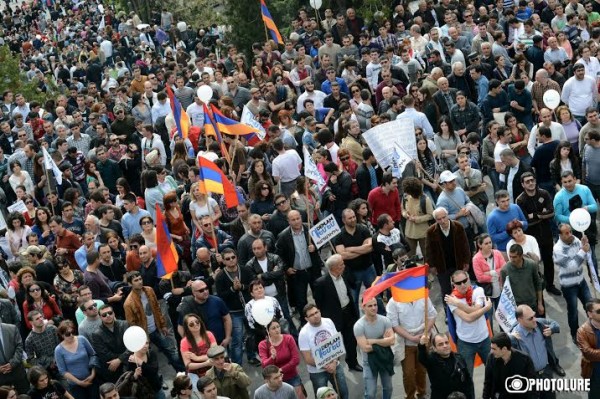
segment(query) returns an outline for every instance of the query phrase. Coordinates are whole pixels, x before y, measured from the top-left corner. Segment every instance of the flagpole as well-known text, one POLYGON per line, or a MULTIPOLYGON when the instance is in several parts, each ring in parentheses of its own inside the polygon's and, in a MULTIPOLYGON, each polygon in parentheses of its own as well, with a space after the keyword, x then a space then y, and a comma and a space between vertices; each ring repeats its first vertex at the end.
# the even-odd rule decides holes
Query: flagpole
POLYGON ((218 243, 215 231, 215 226, 213 221, 214 213, 209 200, 211 197, 211 192, 207 191, 207 206, 209 210, 209 215, 211 219, 212 229, 211 228, 212 234, 212 236, 215 243, 215 255, 219 255, 218 243))
MULTIPOLYGON (((47 182, 48 188, 48 194, 50 194, 51 190, 49 175, 48 170, 44 161, 44 168, 47 182)), ((51 208, 52 210, 52 214, 55 215, 55 211, 54 206, 50 201, 51 208)))
POLYGON ((266 23, 263 22, 265 33, 266 41, 270 40, 269 39, 268 32, 267 28, 266 23))

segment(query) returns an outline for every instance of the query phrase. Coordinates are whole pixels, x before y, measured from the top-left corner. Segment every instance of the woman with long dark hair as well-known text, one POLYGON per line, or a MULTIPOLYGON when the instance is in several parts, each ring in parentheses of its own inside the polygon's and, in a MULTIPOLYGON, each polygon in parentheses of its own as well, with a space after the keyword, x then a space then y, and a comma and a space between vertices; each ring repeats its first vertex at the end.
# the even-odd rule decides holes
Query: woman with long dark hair
POLYGON ((421 180, 424 185, 424 192, 428 194, 435 202, 437 198, 439 189, 438 180, 439 176, 437 163, 432 151, 429 147, 429 143, 425 136, 417 136, 417 155, 418 155, 416 164, 417 176, 421 180))
POLYGON ((267 182, 273 186, 274 182, 273 178, 270 173, 266 170, 265 163, 263 159, 256 159, 251 163, 249 171, 248 188, 248 192, 250 193, 250 197, 254 200, 255 190, 255 186, 257 182, 262 180, 267 182))
POLYGON ((57 273, 54 279, 54 287, 61 304, 61 309, 65 318, 75 320, 75 314, 78 302, 77 298, 78 296, 77 289, 85 283, 83 274, 79 268, 75 269, 71 269, 69 262, 65 257, 59 255, 55 257, 57 273))
MULTIPOLYGON (((54 318, 63 316, 62 311, 55 300, 43 286, 43 285, 34 280, 30 285, 25 287, 26 293, 26 299, 23 305, 23 314, 26 315, 32 310, 36 310, 40 311, 49 324, 54 324, 54 318)), ((31 322, 25 317, 24 319, 27 329, 32 330, 31 322)))
POLYGON ((34 225, 31 231, 37 234, 40 245, 43 245, 50 250, 52 250, 54 246, 55 242, 55 236, 52 232, 49 226, 49 220, 51 216, 50 211, 45 207, 39 207, 36 211, 36 215, 34 225))
POLYGON ((165 215, 170 234, 175 243, 181 247, 183 253, 183 257, 188 265, 191 265, 192 259, 190 251, 191 243, 190 236, 191 238, 191 233, 184 220, 180 205, 175 191, 166 194, 163 199, 163 203, 165 208, 165 215))
MULTIPOLYGON (((562 188, 561 183, 561 176, 564 171, 571 170, 578 181, 581 180, 582 176, 581 164, 579 158, 574 152, 573 147, 569 141, 560 141, 555 151, 553 160, 550 163, 550 171, 554 185, 554 189, 558 192, 562 188)), ((541 187, 549 191, 553 194, 549 187, 541 187)))
POLYGON ((7 230, 5 237, 8 241, 12 257, 18 257, 21 249, 28 246, 27 237, 32 231, 30 227, 26 225, 24 215, 18 212, 11 212, 6 219, 6 224, 7 230))
POLYGON ((418 89, 417 96, 420 106, 420 111, 424 113, 432 126, 436 126, 438 121, 439 111, 437 106, 432 96, 430 91, 426 87, 422 87, 418 89))
POLYGON ((369 204, 366 200, 359 198, 353 200, 348 204, 348 208, 354 211, 357 220, 357 224, 360 224, 368 228, 368 229, 372 236, 376 231, 376 229, 371 222, 371 218, 372 210, 369 204))
POLYGON ((461 139, 454 130, 450 119, 446 114, 440 117, 438 124, 438 130, 434 137, 434 141, 436 148, 436 152, 445 170, 452 170, 456 164, 457 146, 461 143, 461 139))
POLYGON ((256 183, 255 187, 254 196, 254 200, 250 206, 250 212, 256 214, 260 215, 265 223, 270 219, 270 215, 275 211, 274 196, 274 192, 273 187, 268 181, 261 180, 256 183))
POLYGON ((144 192, 144 196, 146 205, 146 209, 150 214, 153 220, 156 220, 156 211, 155 206, 158 204, 163 209, 163 197, 165 193, 159 188, 158 175, 156 170, 152 169, 147 169, 142 174, 142 188, 144 192))
POLYGON ((140 173, 142 169, 142 161, 141 154, 137 145, 131 142, 127 147, 125 154, 118 163, 123 173, 123 177, 128 180, 132 191, 138 196, 142 196, 140 173))
MULTIPOLYGON (((28 379, 31 385, 31 389, 27 393, 30 399, 60 398, 63 399, 75 399, 58 381, 50 379, 48 372, 44 367, 38 366, 32 366, 28 373, 28 379)), ((0 387, 0 399, 17 399, 16 391, 14 396, 2 396, 2 387, 0 387)))
POLYGON ((211 363, 207 355, 209 348, 218 345, 212 332, 208 331, 200 316, 190 313, 185 316, 183 320, 183 329, 184 333, 180 345, 180 350, 185 366, 188 371, 194 385, 200 377, 204 376, 207 370, 211 367, 211 363))
POLYGON ((530 164, 532 159, 528 151, 527 146, 530 134, 530 133, 526 126, 518 121, 514 114, 507 112, 504 117, 505 125, 510 131, 512 135, 510 147, 519 159, 527 164, 530 164))

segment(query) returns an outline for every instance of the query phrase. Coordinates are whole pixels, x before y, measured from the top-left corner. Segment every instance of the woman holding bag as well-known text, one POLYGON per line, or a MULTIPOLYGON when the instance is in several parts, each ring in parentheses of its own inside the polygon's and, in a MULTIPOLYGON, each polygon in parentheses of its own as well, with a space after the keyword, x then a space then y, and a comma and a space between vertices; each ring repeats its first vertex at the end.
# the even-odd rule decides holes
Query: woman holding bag
POLYGON ((184 335, 180 344, 180 351, 187 371, 195 391, 198 378, 205 375, 206 371, 211 367, 211 362, 207 355, 209 348, 217 345, 214 335, 209 331, 207 331, 206 327, 200 316, 193 313, 188 313, 183 320, 183 325, 184 335))
POLYGON ((473 267, 478 285, 484 289, 485 294, 491 298, 494 305, 494 310, 497 306, 502 288, 500 281, 500 271, 506 262, 501 252, 493 248, 492 239, 488 233, 478 236, 476 240, 478 251, 473 258, 473 267))

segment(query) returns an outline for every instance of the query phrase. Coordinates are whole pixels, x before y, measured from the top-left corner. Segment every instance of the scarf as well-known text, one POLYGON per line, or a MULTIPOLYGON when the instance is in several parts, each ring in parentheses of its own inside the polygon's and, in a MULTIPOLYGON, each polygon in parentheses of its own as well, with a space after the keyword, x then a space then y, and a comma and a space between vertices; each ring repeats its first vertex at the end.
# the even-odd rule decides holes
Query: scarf
POLYGON ((468 305, 472 307, 472 302, 473 288, 471 285, 463 296, 456 288, 453 289, 452 294, 453 295, 457 298, 462 299, 466 299, 468 305))

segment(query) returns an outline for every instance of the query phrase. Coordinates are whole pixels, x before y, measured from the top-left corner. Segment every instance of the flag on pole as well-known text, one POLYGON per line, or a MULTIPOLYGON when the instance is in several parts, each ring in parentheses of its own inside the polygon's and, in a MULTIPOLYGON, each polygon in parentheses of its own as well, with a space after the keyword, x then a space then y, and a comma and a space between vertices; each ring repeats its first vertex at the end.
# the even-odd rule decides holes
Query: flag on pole
POLYGON ((172 111, 174 118, 180 137, 185 140, 188 136, 190 125, 190 120, 186 112, 182 107, 180 102, 175 96, 169 85, 166 85, 166 91, 169 98, 172 111))
POLYGON ((44 160, 44 163, 46 170, 52 170, 53 173, 55 177, 57 183, 60 185, 62 184, 62 173, 50 155, 47 151, 45 147, 42 147, 43 156, 44 160))
POLYGON ((363 294, 363 305, 384 291, 391 288, 392 295, 395 301, 403 303, 413 302, 419 299, 423 299, 428 296, 428 265, 424 265, 397 272, 386 273, 378 278, 374 282, 363 294))
POLYGON ((157 278, 171 279, 173 272, 177 271, 178 267, 177 266, 179 258, 173 241, 169 232, 166 221, 158 204, 156 204, 156 236, 157 250, 156 254, 157 272, 157 278))
POLYGON ((219 131, 211 111, 207 107, 203 102, 203 109, 205 117, 204 120, 204 131, 206 136, 213 136, 219 144, 222 155, 227 161, 230 165, 231 162, 228 151, 226 147, 220 132, 219 131))
POLYGON ((218 108, 211 104, 210 107, 218 130, 221 134, 225 134, 242 137, 246 139, 248 145, 253 146, 260 142, 260 131, 257 129, 244 123, 228 118, 221 113, 218 108))
POLYGON ((223 195, 228 209, 234 207, 243 202, 234 186, 227 178, 218 166, 206 158, 200 157, 199 156, 198 161, 200 184, 200 191, 205 194, 208 194, 209 192, 221 194, 223 195))
POLYGON ((98 31, 104 30, 105 28, 105 16, 102 16, 101 22, 100 23, 98 27, 98 31))
POLYGON ((263 21, 268 30, 271 37, 277 45, 283 44, 284 42, 266 5, 264 0, 261 0, 261 13, 263 21))

